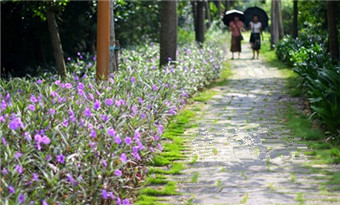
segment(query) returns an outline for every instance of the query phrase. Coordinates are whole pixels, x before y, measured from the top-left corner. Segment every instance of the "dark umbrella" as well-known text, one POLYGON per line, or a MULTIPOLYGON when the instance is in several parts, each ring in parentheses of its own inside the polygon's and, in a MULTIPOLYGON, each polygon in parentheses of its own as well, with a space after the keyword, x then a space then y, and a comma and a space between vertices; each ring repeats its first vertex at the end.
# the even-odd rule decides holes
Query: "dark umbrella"
POLYGON ((222 20, 226 26, 229 26, 229 23, 234 20, 234 17, 237 16, 239 17, 242 22, 244 19, 244 17, 243 12, 236 10, 229 10, 229 12, 228 10, 222 20))
POLYGON ((262 25, 262 29, 264 30, 268 25, 268 19, 269 19, 265 11, 262 9, 256 6, 254 7, 250 7, 245 10, 244 15, 244 22, 246 26, 248 26, 251 20, 252 22, 254 15, 258 16, 258 18, 262 25))

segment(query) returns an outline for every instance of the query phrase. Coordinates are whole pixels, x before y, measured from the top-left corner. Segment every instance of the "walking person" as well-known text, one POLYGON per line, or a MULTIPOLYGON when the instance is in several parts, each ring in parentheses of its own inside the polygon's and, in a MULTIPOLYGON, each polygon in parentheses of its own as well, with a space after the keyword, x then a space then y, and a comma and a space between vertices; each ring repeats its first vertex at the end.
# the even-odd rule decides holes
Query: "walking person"
POLYGON ((237 52, 238 52, 238 58, 240 58, 241 46, 241 40, 243 40, 243 35, 242 37, 241 31, 243 28, 243 23, 238 16, 234 16, 234 20, 232 21, 230 21, 229 26, 230 30, 232 33, 231 43, 231 47, 230 51, 232 52, 232 58, 230 59, 234 59, 234 53, 237 52))
POLYGON ((259 58, 259 54, 261 46, 261 35, 263 41, 262 25, 263 24, 259 21, 258 16, 254 15, 253 18, 253 22, 252 20, 249 24, 249 28, 251 31, 250 41, 251 47, 253 51, 253 55, 252 59, 254 59, 255 57, 255 51, 257 55, 256 57, 258 60, 259 58))

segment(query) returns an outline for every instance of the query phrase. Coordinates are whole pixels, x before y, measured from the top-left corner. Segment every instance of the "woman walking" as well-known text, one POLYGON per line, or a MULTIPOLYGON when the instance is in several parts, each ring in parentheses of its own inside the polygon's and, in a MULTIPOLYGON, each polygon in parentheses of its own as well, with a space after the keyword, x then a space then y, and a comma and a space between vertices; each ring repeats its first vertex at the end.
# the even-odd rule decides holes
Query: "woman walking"
POLYGON ((251 31, 250 41, 251 47, 253 51, 253 55, 252 59, 254 59, 255 57, 255 52, 257 53, 257 57, 256 58, 259 59, 259 53, 261 46, 261 42, 260 36, 261 34, 262 38, 263 41, 262 25, 260 21, 259 23, 258 16, 254 15, 253 18, 253 22, 252 20, 249 24, 249 27, 251 31))
POLYGON ((241 40, 243 40, 243 38, 241 34, 241 30, 243 29, 243 22, 241 21, 240 20, 238 16, 235 16, 233 21, 230 21, 229 26, 230 30, 232 33, 231 43, 231 47, 230 51, 232 52, 232 58, 230 59, 234 59, 234 53, 237 52, 238 52, 238 58, 240 58, 241 46, 241 40))

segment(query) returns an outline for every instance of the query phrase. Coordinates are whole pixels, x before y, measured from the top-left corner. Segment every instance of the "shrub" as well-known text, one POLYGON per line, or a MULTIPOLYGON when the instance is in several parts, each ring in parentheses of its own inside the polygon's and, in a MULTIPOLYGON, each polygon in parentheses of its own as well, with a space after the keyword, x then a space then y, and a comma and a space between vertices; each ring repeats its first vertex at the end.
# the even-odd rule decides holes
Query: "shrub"
POLYGON ((308 96, 313 112, 312 116, 318 117, 327 127, 331 131, 335 131, 340 128, 340 67, 339 63, 332 60, 327 52, 326 53, 327 48, 321 37, 316 37, 309 35, 303 35, 295 40, 289 36, 280 41, 277 45, 276 55, 282 61, 293 67, 294 71, 303 77, 304 85, 307 91, 308 96))
POLYGON ((113 204, 125 200, 124 204, 128 204, 134 189, 147 173, 146 162, 151 161, 154 152, 161 150, 160 137, 169 117, 177 113, 186 104, 186 99, 218 77, 225 56, 222 45, 211 45, 203 49, 188 45, 178 49, 179 60, 163 69, 158 69, 158 46, 150 45, 130 51, 123 50, 119 72, 112 74, 107 82, 94 82, 95 61, 78 53, 79 58, 68 62, 74 73, 62 81, 55 76, 42 79, 14 78, 7 81, 1 81, 0 92, 0 126, 1 186, 1 204, 27 203, 42 204, 46 203, 89 204, 113 204))

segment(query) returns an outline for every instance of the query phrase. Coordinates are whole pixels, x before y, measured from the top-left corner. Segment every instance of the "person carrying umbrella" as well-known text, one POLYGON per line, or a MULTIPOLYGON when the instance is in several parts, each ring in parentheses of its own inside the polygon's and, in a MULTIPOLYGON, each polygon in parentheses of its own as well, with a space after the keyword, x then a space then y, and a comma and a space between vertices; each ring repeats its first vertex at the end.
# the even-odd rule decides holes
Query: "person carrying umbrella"
POLYGON ((233 21, 230 21, 229 26, 229 28, 232 34, 231 42, 231 46, 230 50, 232 53, 232 59, 234 59, 234 53, 237 52, 238 52, 238 59, 240 58, 241 46, 241 40, 243 40, 242 33, 241 35, 241 30, 243 30, 243 22, 241 21, 240 20, 239 16, 235 15, 233 21))
POLYGON ((261 42, 260 36, 261 34, 262 38, 263 41, 262 24, 259 20, 257 15, 254 15, 253 17, 253 21, 250 22, 248 27, 251 31, 250 41, 251 47, 253 51, 253 55, 252 59, 254 59, 255 57, 255 51, 257 54, 256 58, 258 59, 259 59, 259 53, 261 46, 261 42))
POLYGON ((242 36, 241 32, 243 29, 243 23, 244 17, 243 12, 236 10, 228 10, 222 20, 225 25, 228 26, 232 34, 231 42, 231 46, 230 50, 232 53, 232 59, 234 59, 234 53, 237 52, 238 52, 238 58, 240 58, 241 46, 241 40, 243 40, 243 36, 242 36))
POLYGON ((259 53, 261 46, 261 35, 263 41, 263 36, 262 31, 265 30, 268 25, 268 20, 269 20, 268 16, 264 10, 256 6, 255 7, 251 7, 247 8, 244 12, 244 22, 248 27, 251 31, 250 43, 253 50, 253 60, 255 57, 255 53, 257 53, 257 60, 259 57, 259 53))

